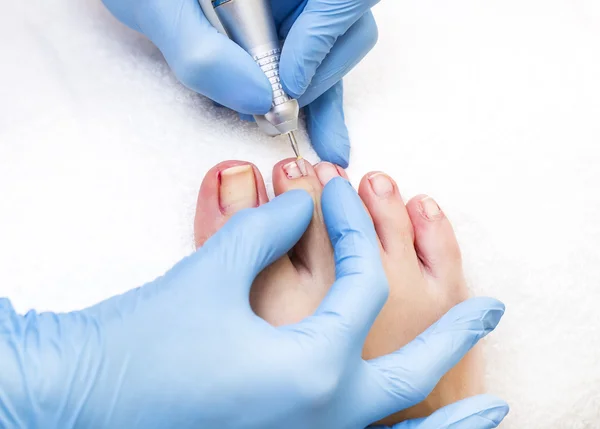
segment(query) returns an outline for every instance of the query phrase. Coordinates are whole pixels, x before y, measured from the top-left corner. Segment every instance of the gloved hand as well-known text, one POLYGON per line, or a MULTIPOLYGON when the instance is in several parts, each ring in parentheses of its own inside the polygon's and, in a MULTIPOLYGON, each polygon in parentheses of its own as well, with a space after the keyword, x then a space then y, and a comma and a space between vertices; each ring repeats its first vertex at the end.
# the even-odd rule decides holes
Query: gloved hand
POLYGON ((402 422, 395 425, 391 428, 382 426, 370 426, 369 429, 489 429, 496 428, 502 421, 508 412, 508 405, 503 401, 490 395, 478 395, 452 404, 434 412, 431 416, 402 422))
MULTIPOLYGON (((361 353, 366 335, 387 297, 388 288, 372 223, 354 189, 340 177, 326 185, 323 196, 323 213, 335 251, 337 280, 314 315, 297 324, 276 329, 255 315, 249 305, 249 289, 257 273, 285 253, 296 243, 309 223, 313 212, 312 199, 303 191, 291 191, 261 207, 240 212, 201 248, 156 281, 77 313, 16 315, 7 300, 0 300, 0 423, 11 428, 190 428, 249 429, 360 428, 424 399, 442 377, 478 340, 495 328, 505 310, 503 304, 491 298, 474 299, 456 306, 417 339, 393 354, 369 361, 362 360, 361 353)), ((489 421, 499 422, 507 411, 506 404, 484 395, 450 408, 458 412, 468 428, 490 428, 489 421), (487 422, 480 417, 492 413, 487 422)), ((448 428, 445 418, 405 423, 398 428, 448 428)))
MULTIPOLYGON (((280 37, 287 37, 282 51, 280 69, 282 83, 288 94, 299 99, 301 107, 306 106, 307 125, 313 146, 323 160, 347 167, 350 147, 348 134, 344 121, 341 80, 373 47, 377 39, 377 27, 370 9, 379 0, 272 0, 272 7, 280 37)), ((268 81, 248 54, 213 28, 203 14, 197 0, 103 0, 108 9, 120 20, 131 28, 144 34, 158 47, 181 82, 191 89, 210 98, 218 103, 246 115, 265 114, 270 108, 272 97, 268 81)))

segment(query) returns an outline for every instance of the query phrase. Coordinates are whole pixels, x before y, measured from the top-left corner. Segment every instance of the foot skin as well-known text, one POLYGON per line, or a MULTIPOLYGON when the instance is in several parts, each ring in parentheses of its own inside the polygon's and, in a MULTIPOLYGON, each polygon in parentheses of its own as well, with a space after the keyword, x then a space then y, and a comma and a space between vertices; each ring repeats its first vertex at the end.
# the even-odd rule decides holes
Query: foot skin
MULTIPOLYGON (((452 227, 443 212, 432 198, 422 195, 415 197, 405 205, 394 181, 384 173, 375 172, 364 176, 359 187, 359 194, 373 220, 380 243, 382 258, 390 286, 389 298, 371 330, 363 350, 363 358, 369 359, 393 352, 415 338, 453 306, 469 297, 462 270, 461 254, 452 227)), ((273 170, 273 184, 276 195, 298 188, 304 189, 311 194, 315 202, 314 216, 304 236, 289 255, 282 258, 260 274, 253 285, 250 298, 253 309, 262 318, 276 326, 295 323, 314 312, 328 291, 335 278, 333 253, 320 208, 320 200, 323 186, 335 176, 347 177, 344 170, 329 163, 321 163, 314 167, 306 163, 307 175, 303 175, 292 158, 276 164, 273 170)), ((258 169, 251 164, 239 161, 227 161, 211 169, 203 181, 199 196, 195 222, 196 247, 200 247, 212 235, 236 212, 244 208, 255 207, 268 201, 264 183, 258 169)), ((411 418, 427 416, 443 406, 483 392, 481 359, 477 347, 445 376, 426 400, 415 406, 382 420, 382 424, 392 424, 411 418)))

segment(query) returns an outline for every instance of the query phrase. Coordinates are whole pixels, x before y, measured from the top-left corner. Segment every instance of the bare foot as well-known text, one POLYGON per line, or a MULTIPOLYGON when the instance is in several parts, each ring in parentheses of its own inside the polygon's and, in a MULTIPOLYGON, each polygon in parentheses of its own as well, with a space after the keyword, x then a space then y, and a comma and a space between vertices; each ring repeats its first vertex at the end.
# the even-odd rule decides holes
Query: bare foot
MULTIPOLYGON (((363 350, 364 359, 368 359, 387 354, 407 344, 456 304, 469 297, 463 276, 460 251, 450 223, 432 198, 422 195, 414 198, 405 205, 394 181, 387 175, 378 172, 366 175, 360 183, 359 193, 373 220, 381 246, 381 254, 390 286, 389 298, 371 330, 363 350)), ((312 221, 303 237, 290 254, 282 258, 260 274, 253 284, 250 303, 257 314, 273 325, 294 324, 314 312, 328 291, 335 278, 333 253, 321 212, 320 203, 322 188, 331 178, 346 175, 342 169, 326 162, 313 167, 307 164, 308 176, 303 176, 293 160, 289 159, 276 164, 273 171, 273 182, 276 195, 298 188, 308 190, 315 202, 315 210, 312 221)), ((244 208, 255 207, 268 201, 264 183, 256 167, 242 161, 226 161, 209 170, 201 186, 195 221, 196 246, 200 247, 213 234, 236 212, 244 208)), ((467 397, 483 393, 481 360, 476 349, 471 352, 441 380, 435 390, 422 403, 382 420, 386 425, 412 418, 427 416, 443 406, 467 397)))

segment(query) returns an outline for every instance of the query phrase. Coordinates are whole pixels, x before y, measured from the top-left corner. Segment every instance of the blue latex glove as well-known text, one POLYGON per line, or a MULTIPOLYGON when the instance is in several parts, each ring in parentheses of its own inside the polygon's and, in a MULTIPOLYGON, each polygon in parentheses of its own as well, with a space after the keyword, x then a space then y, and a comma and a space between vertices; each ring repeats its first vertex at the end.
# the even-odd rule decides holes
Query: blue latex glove
MULTIPOLYGON (((508 405, 503 401, 490 395, 479 395, 474 397, 463 400, 438 410, 428 417, 410 420, 394 425, 392 429, 489 429, 496 428, 508 413, 508 405)), ((381 426, 370 426, 369 429, 390 429, 389 427, 381 426)))
MULTIPOLYGON (((298 324, 274 328, 255 315, 249 306, 249 289, 257 273, 285 253, 296 243, 309 223, 313 212, 312 199, 303 191, 290 191, 262 207, 237 213, 207 244, 156 281, 85 310, 66 314, 15 314, 7 300, 0 300, 0 425, 12 428, 190 428, 249 429, 362 428, 383 417, 423 400, 441 378, 478 340, 495 328, 505 310, 503 304, 491 298, 472 299, 455 307, 417 339, 395 353, 367 362, 360 357, 365 337, 387 297, 388 287, 372 223, 354 189, 339 177, 324 187, 323 212, 335 251, 337 281, 315 314, 298 324)), ((502 408, 494 417, 498 422, 506 411, 506 405, 491 397, 479 397, 459 405, 460 415, 483 414, 502 408)), ((399 428, 444 428, 450 416, 430 423, 407 423, 399 428)), ((477 415, 471 418, 469 428, 488 428, 477 415)))
MULTIPOLYGON (((313 146, 322 159, 347 167, 350 148, 348 133, 344 121, 341 80, 371 49, 377 41, 377 26, 369 9, 378 1, 370 0, 272 0, 272 7, 280 37, 287 38, 282 51, 280 70, 283 85, 288 93, 299 100, 301 107, 306 106, 307 125, 313 146)), ((203 14, 197 0, 103 0, 108 9, 122 22, 145 35, 158 47, 181 82, 191 89, 210 98, 219 104, 240 112, 243 118, 253 114, 265 114, 270 108, 272 98, 270 86, 266 78, 247 53, 213 28, 203 14)))

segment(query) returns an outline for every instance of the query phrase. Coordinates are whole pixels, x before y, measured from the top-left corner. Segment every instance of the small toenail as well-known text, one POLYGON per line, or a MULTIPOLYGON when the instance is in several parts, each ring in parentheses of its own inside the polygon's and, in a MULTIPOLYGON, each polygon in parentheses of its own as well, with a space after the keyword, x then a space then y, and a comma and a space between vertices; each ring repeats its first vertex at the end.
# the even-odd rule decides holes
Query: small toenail
MULTIPOLYGON (((303 175, 302 172, 298 165, 298 161, 293 161, 283 166, 283 169, 288 179, 296 179, 304 176, 303 175)), ((301 160, 302 163, 305 160, 301 160)))
POLYGON ((393 192, 394 188, 392 183, 389 177, 383 173, 376 173, 369 176, 369 180, 372 188, 376 195, 383 198, 389 196, 393 192))
POLYGON ((219 200, 221 211, 225 214, 232 214, 240 210, 258 206, 258 195, 256 187, 256 182, 253 169, 251 165, 240 165, 228 168, 220 172, 219 195, 219 200))
POLYGON ((332 179, 340 176, 338 169, 332 164, 328 162, 321 162, 315 167, 316 173, 322 185, 324 186, 332 179))
POLYGON ((441 209, 434 199, 430 197, 426 197, 420 200, 421 212, 427 220, 434 220, 439 219, 442 215, 441 209))

